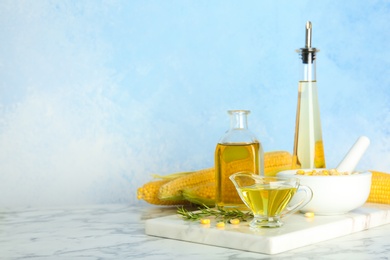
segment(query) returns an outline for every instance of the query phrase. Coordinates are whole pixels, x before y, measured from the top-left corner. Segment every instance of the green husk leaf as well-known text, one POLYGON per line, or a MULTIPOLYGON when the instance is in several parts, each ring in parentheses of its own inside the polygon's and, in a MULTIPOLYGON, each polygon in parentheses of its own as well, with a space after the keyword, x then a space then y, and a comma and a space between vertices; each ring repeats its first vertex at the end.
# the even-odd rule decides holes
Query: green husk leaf
POLYGON ((184 172, 179 172, 173 173, 166 175, 152 174, 152 177, 156 179, 167 179, 169 180, 178 178, 189 174, 194 173, 194 171, 186 171, 184 172))

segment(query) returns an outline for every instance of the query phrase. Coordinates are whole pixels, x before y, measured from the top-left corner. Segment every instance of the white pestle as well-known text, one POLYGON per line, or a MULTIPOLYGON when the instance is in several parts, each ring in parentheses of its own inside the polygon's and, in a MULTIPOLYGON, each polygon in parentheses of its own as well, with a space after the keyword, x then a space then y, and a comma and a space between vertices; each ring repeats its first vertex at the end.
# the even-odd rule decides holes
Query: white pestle
POLYGON ((360 136, 357 140, 353 146, 351 147, 349 151, 344 158, 339 164, 336 169, 337 171, 342 172, 347 172, 348 174, 352 173, 355 169, 356 166, 367 149, 370 143, 370 142, 369 138, 365 136, 360 136))

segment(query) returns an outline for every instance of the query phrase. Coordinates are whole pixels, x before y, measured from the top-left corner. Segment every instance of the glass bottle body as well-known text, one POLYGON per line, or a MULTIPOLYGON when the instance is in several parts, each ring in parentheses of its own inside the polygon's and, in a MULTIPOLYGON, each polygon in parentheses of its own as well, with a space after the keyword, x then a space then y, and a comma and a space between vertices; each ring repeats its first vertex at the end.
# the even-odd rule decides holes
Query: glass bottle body
POLYGON ((216 206, 227 209, 232 208, 242 209, 246 210, 247 208, 242 201, 229 177, 236 172, 250 172, 256 174, 260 174, 264 175, 263 154, 262 146, 253 133, 248 130, 247 123, 247 116, 250 112, 246 110, 233 110, 228 112, 231 119, 231 124, 230 128, 217 144, 215 152, 216 187, 216 206))
POLYGON ((312 57, 313 53, 307 53, 304 55, 309 55, 308 63, 304 63, 304 70, 303 80, 299 81, 297 109, 293 156, 293 168, 326 168, 322 132, 318 97, 317 84, 315 70, 315 61, 312 57))

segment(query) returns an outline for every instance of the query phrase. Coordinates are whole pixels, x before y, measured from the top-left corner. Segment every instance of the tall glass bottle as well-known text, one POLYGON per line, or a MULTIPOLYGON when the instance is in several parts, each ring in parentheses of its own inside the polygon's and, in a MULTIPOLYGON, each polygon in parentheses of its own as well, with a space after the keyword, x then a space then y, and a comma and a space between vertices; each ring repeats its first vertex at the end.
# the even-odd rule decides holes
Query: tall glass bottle
POLYGON ((227 112, 230 116, 230 128, 220 140, 216 146, 215 155, 216 183, 216 206, 225 208, 226 209, 232 208, 247 209, 240 198, 233 184, 229 178, 230 175, 237 172, 251 172, 251 173, 264 175, 263 152, 262 146, 254 134, 248 130, 247 115, 251 112, 247 110, 231 110, 227 112))
POLYGON ((306 43, 304 48, 297 50, 301 57, 303 66, 303 74, 298 87, 298 97, 295 132, 293 156, 293 168, 326 168, 323 142, 318 99, 316 75, 316 54, 319 50, 311 46, 312 27, 311 22, 306 22, 306 43))

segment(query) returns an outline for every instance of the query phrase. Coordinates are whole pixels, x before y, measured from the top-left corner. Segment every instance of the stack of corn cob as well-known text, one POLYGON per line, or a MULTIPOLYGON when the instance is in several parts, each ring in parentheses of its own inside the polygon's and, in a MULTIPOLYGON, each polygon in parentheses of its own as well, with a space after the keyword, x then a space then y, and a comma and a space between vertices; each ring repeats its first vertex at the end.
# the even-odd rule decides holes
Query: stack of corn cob
MULTIPOLYGON (((151 204, 158 205, 182 205, 191 204, 215 206, 215 171, 212 166, 211 168, 188 172, 176 173, 164 176, 154 175, 156 179, 145 184, 137 190, 137 198, 142 199, 151 204)), ((372 171, 372 180, 371 191, 367 202, 390 204, 390 174, 376 171, 372 171)), ((266 175, 276 175, 279 171, 291 169, 292 163, 292 157, 290 153, 285 151, 274 151, 264 153, 264 169, 266 175)))
MULTIPOLYGON (((137 190, 137 195, 138 199, 142 199, 151 204, 160 205, 171 205, 196 204, 201 205, 214 206, 215 202, 215 169, 213 167, 191 172, 177 173, 165 176, 154 175, 154 177, 158 179, 147 183, 137 190)), ((264 153, 264 170, 267 175, 274 175, 280 171, 290 169, 292 162, 292 157, 290 153, 285 151, 274 151, 264 153)))

